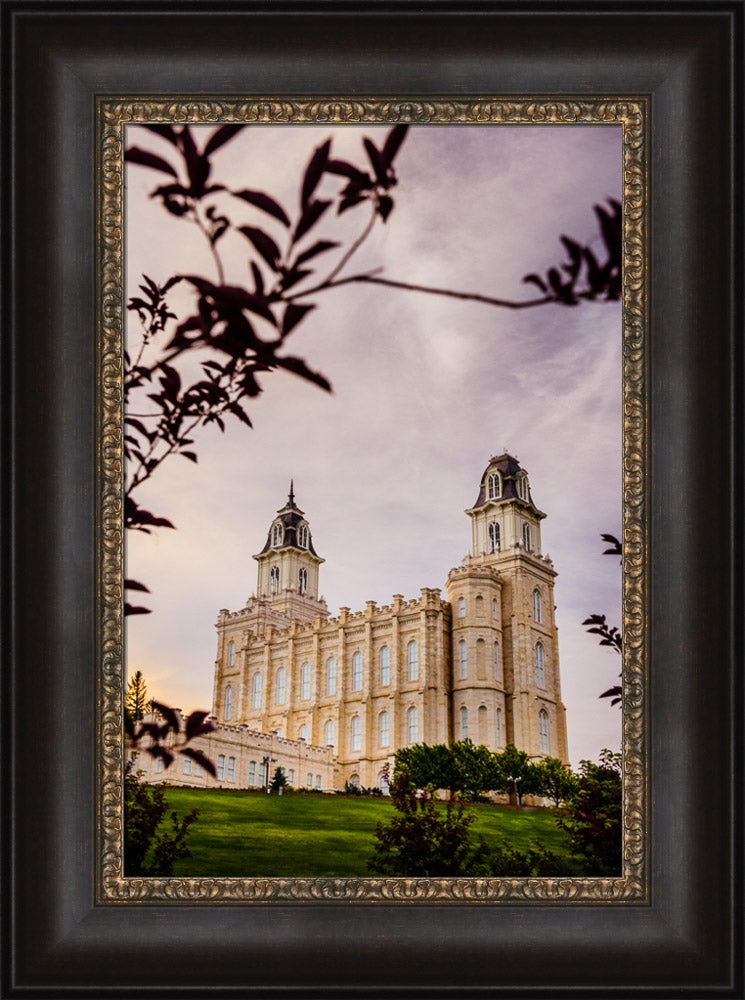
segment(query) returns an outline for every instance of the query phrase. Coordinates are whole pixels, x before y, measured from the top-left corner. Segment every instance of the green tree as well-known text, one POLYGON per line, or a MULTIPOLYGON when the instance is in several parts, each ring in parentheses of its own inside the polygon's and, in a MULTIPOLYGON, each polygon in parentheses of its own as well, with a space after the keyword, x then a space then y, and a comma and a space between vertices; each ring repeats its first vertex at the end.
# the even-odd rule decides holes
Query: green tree
POLYGON ((515 795, 518 805, 522 806, 522 797, 526 794, 540 794, 540 773, 525 751, 519 750, 510 742, 501 753, 495 755, 494 767, 490 782, 490 788, 515 795))
POLYGON ((578 783, 577 778, 570 769, 557 758, 548 756, 534 765, 536 769, 539 787, 539 793, 552 800, 556 808, 560 807, 561 802, 566 800, 576 791, 578 783))
POLYGON ((466 797, 474 798, 490 788, 494 771, 494 763, 495 755, 482 744, 476 745, 468 738, 458 741, 452 741, 449 746, 453 761, 453 768, 455 772, 458 790, 466 797))
POLYGON ((451 799, 460 786, 450 745, 444 744, 432 744, 418 743, 398 749, 395 754, 394 777, 405 770, 409 783, 416 788, 424 788, 445 789, 449 790, 451 799))
POLYGON ((273 775, 270 787, 272 792, 277 793, 287 785, 287 779, 283 768, 278 766, 273 775))
POLYGON ((151 709, 152 703, 147 694, 147 686, 142 672, 138 670, 129 680, 125 694, 125 710, 132 722, 140 722, 151 709))
POLYGON ((584 875, 601 876, 620 875, 622 870, 622 755, 606 749, 600 752, 600 765, 583 759, 580 763, 580 774, 576 791, 566 802, 567 814, 557 817, 558 824, 570 834, 572 854, 580 861, 584 875))
POLYGON ((199 811, 195 809, 181 819, 174 810, 170 815, 172 831, 160 828, 168 810, 168 805, 163 787, 151 785, 141 782, 133 768, 133 763, 128 762, 124 784, 124 876, 155 876, 166 877, 172 875, 175 861, 192 855, 186 844, 189 828, 196 821, 199 811))
POLYGON ((394 808, 398 814, 387 824, 377 823, 374 854, 366 863, 371 872, 384 876, 433 877, 488 875, 489 871, 488 860, 489 850, 482 838, 475 844, 470 831, 475 816, 466 810, 462 802, 450 802, 438 807, 432 796, 432 789, 416 789, 411 783, 405 768, 400 768, 394 776, 390 789, 394 808))

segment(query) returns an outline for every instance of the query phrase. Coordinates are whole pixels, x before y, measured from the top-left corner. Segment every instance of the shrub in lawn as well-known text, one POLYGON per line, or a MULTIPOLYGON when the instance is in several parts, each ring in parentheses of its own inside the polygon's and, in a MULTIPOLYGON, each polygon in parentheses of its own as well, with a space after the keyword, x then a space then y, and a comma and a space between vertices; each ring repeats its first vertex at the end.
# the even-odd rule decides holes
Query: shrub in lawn
POLYGON ((172 831, 158 829, 168 810, 168 805, 163 787, 150 785, 140 781, 130 761, 125 772, 124 791, 124 876, 172 876, 175 861, 192 856, 185 842, 190 827, 196 820, 200 810, 194 809, 181 820, 174 810, 170 815, 172 831), (150 860, 146 865, 145 860, 149 854, 150 860))

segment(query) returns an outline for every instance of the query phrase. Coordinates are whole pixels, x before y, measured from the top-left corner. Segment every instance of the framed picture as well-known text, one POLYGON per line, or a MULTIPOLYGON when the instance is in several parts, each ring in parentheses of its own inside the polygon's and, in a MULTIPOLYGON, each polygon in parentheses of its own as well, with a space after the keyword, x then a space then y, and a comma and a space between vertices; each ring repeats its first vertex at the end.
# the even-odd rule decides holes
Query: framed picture
MULTIPOLYGON (((505 994, 528 988, 550 995, 580 990, 738 995, 743 954, 731 917, 742 912, 730 858, 740 806, 731 795, 734 753, 741 748, 735 565, 740 538, 733 503, 740 471, 730 459, 742 433, 735 413, 737 352, 732 218, 740 219, 733 186, 742 135, 729 46, 742 43, 739 3, 713 11, 624 13, 608 8, 440 10, 247 10, 79 11, 5 4, 5 25, 14 41, 6 136, 14 142, 9 204, 14 222, 5 269, 13 290, 7 373, 12 372, 13 548, 9 577, 15 600, 5 610, 13 639, 6 759, 12 760, 12 858, 7 913, 14 934, 5 992, 97 989, 100 993, 219 992, 364 995, 505 994), (219 872, 165 879, 124 876, 121 857, 122 687, 121 339, 124 327, 122 145, 144 125, 178 123, 203 130, 197 149, 240 141, 219 128, 250 122, 300 131, 324 121, 374 124, 378 151, 410 141, 391 126, 441 127, 466 128, 469 113, 489 128, 534 127, 543 118, 551 128, 623 127, 625 242, 623 450, 625 576, 624 777, 626 835, 622 876, 584 880, 284 878, 221 879, 219 872)), ((211 709, 222 725, 231 722, 229 612, 220 612, 217 629, 226 642, 211 709)), ((153 146, 139 140, 129 164, 167 175, 153 146)), ((220 215, 203 218, 209 262, 219 268, 220 215)), ((247 204, 279 220, 263 189, 236 185, 247 204)), ((271 268, 274 250, 249 223, 245 243, 271 268)), ((311 559, 293 601, 319 600, 311 559)), ((545 709, 546 729, 535 715, 538 753, 555 734, 555 718, 545 709)), ((545 266, 529 281, 544 296, 561 287, 545 266)), ((212 296, 197 265, 184 278, 203 300, 212 296)), ((178 191, 158 195, 167 216, 179 217, 178 191)), ((376 189, 378 222, 398 210, 376 189)), ((484 489, 503 454, 485 455, 484 489)), ((307 318, 297 307, 279 321, 294 326, 307 318)), ((295 374, 316 376, 303 360, 293 362, 295 374)), ((519 536, 522 550, 535 552, 534 537, 519 536)), ((275 703, 284 682, 272 675, 275 703)), ((479 502, 468 512, 477 532, 479 502)), ((315 186, 311 167, 302 188, 315 186)))

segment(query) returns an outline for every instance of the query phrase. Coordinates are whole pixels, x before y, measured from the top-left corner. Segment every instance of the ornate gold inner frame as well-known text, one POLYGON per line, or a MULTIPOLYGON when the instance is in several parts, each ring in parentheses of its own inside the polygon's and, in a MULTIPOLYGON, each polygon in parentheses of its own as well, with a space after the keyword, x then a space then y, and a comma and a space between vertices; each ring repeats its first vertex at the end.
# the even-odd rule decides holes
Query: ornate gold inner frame
POLYGON ((422 100, 269 98, 235 99, 138 98, 97 100, 98 209, 97 228, 97 387, 98 401, 97 508, 99 513, 97 622, 99 632, 98 715, 97 895, 100 903, 163 902, 208 904, 437 903, 644 903, 648 901, 648 793, 646 768, 647 640, 647 416, 645 359, 648 340, 647 262, 648 176, 648 101, 622 98, 443 98, 422 100), (180 878, 127 878, 123 876, 122 811, 124 752, 122 722, 124 678, 123 619, 123 431, 122 388, 124 331, 124 129, 127 124, 166 123, 372 124, 419 123, 620 124, 623 131, 623 640, 623 874, 612 878, 180 878))

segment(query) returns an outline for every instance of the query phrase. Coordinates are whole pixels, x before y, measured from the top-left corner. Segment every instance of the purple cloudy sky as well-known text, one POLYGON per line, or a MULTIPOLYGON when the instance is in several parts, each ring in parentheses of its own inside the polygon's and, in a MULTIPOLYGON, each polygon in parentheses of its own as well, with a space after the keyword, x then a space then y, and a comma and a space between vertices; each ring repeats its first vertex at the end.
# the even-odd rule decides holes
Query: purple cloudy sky
MULTIPOLYGON (((597 695, 615 681, 621 661, 586 634, 580 622, 593 611, 620 625, 620 566, 602 553, 601 532, 621 533, 621 310, 617 304, 585 303, 575 308, 552 305, 517 311, 387 288, 351 285, 316 296, 317 309, 293 332, 287 348, 331 379, 332 395, 287 374, 266 375, 263 394, 248 406, 253 426, 203 431, 196 443, 200 463, 172 458, 139 494, 139 502, 178 526, 149 536, 128 533, 128 574, 149 584, 152 614, 128 620, 127 666, 144 671, 151 694, 186 710, 211 707, 217 611, 240 609, 256 587, 256 554, 293 476, 297 501, 310 520, 315 548, 323 558, 321 589, 333 614, 343 605, 357 611, 369 599, 388 604, 393 593, 416 598, 422 586, 444 588, 448 570, 459 563, 470 546, 470 524, 463 511, 472 504, 488 457, 508 448, 529 472, 533 499, 548 516, 543 523, 543 548, 554 560, 562 679, 572 764, 620 744, 620 712, 597 695)), ((396 208, 385 226, 379 225, 355 259, 355 271, 381 265, 389 278, 518 299, 534 297, 522 277, 562 261, 561 232, 602 249, 592 205, 621 194, 621 134, 619 126, 587 125, 412 126, 397 159, 396 208)), ((382 144, 385 128, 252 125, 213 156, 213 179, 230 187, 266 190, 295 215, 304 166, 316 145, 333 136, 332 154, 362 163, 362 135, 382 144)), ((174 272, 194 272, 215 278, 214 263, 196 227, 168 215, 147 195, 166 175, 129 165, 126 190, 128 294, 133 294, 143 272, 162 284, 174 272)), ((364 226, 366 214, 351 212, 318 223, 317 237, 352 240, 364 226)), ((231 283, 246 280, 246 242, 229 236, 220 244, 231 283)), ((242 224, 261 225, 279 238, 283 228, 246 204, 230 201, 242 224)), ((169 145, 152 133, 132 127, 127 141, 168 156, 169 145)), ((139 323, 130 314, 129 336, 137 338, 139 323)))

